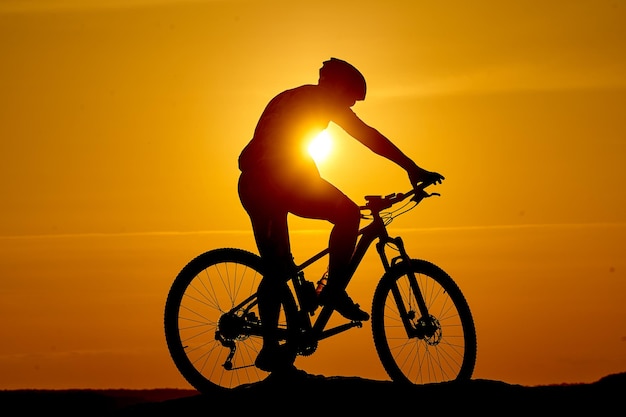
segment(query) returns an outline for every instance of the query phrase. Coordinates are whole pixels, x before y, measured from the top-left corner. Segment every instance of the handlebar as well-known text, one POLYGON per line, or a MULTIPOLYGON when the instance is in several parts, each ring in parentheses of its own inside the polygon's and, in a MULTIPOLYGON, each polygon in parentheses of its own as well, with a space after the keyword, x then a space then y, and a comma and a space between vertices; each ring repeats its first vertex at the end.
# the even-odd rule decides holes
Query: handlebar
POLYGON ((434 183, 428 183, 421 183, 417 185, 411 190, 405 193, 393 193, 385 196, 377 195, 369 195, 365 196, 366 204, 360 207, 361 210, 369 210, 373 213, 379 213, 383 210, 387 209, 400 202, 412 196, 411 200, 418 204, 425 198, 433 196, 440 196, 440 193, 429 193, 424 189, 434 183))

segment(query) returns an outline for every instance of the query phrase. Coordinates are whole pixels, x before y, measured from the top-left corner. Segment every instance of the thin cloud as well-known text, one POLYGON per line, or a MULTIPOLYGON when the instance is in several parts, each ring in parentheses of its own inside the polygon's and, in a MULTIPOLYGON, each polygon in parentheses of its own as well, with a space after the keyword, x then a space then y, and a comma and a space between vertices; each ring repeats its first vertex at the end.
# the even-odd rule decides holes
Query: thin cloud
MULTIPOLYGON (((91 233, 40 234, 34 235, 14 235, 0 236, 0 240, 26 240, 49 239, 78 238, 97 238, 142 237, 192 236, 215 235, 252 235, 252 230, 201 230, 199 231, 148 231, 107 233, 103 232, 91 233)), ((396 233, 435 231, 464 231, 487 230, 504 230, 541 229, 560 229, 608 227, 617 228, 626 227, 626 223, 622 222, 599 222, 597 223, 550 223, 498 225, 475 225, 440 227, 408 228, 393 228, 396 233)), ((293 235, 298 234, 327 234, 329 230, 321 229, 294 229, 289 232, 293 235)))
POLYGON ((533 64, 526 64, 493 66, 463 71, 450 75, 428 78, 416 81, 413 85, 390 86, 371 93, 373 96, 390 97, 411 97, 465 94, 482 94, 533 91, 565 91, 607 89, 626 89, 626 79, 616 67, 600 66, 563 70, 539 63, 533 64))
MULTIPOLYGON (((95 0, 91 1, 79 0, 3 0, 0 6, 0 13, 28 13, 51 12, 82 11, 92 11, 122 9, 127 9, 175 4, 188 3, 201 3, 201 0, 95 0)), ((209 0, 214 2, 227 1, 225 0, 209 0)))

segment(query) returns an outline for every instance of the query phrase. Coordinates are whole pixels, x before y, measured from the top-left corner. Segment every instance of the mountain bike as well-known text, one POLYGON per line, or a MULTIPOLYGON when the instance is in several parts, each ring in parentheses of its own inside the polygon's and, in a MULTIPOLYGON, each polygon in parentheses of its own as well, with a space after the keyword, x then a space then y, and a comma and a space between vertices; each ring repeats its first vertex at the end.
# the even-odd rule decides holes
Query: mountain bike
MULTIPOLYGON (((365 196, 366 204, 360 207, 362 218, 370 222, 359 230, 359 236, 350 267, 350 278, 354 275, 364 256, 374 242, 385 272, 374 289, 371 313, 371 330, 376 351, 385 370, 392 381, 410 384, 423 384, 470 379, 476 362, 477 344, 475 325, 468 303, 455 281, 441 268, 425 260, 411 258, 407 253, 401 237, 389 237, 387 227, 394 218, 411 210, 426 198, 440 194, 427 192, 425 188, 430 184, 422 183, 409 192, 365 196)), ((220 248, 205 252, 193 259, 179 272, 168 293, 164 315, 165 337, 170 354, 181 375, 201 393, 217 389, 230 389, 264 380, 269 374, 255 367, 254 362, 262 344, 263 324, 259 317, 256 290, 265 270, 260 255, 239 248, 220 248)), ((328 255, 327 247, 297 266, 282 295, 279 328, 281 343, 286 343, 298 355, 307 356, 315 353, 319 342, 353 328, 362 326, 361 322, 344 319, 341 324, 328 326, 333 307, 318 305, 315 284, 305 278, 304 269, 328 255)))

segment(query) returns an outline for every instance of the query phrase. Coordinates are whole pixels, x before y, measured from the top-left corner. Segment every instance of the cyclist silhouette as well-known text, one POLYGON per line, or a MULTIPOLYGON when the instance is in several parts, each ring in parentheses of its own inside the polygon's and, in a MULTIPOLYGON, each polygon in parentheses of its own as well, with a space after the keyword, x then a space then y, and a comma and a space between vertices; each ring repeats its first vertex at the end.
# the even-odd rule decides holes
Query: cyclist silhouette
POLYGON ((317 84, 303 85, 280 93, 270 101, 260 117, 252 138, 239 156, 240 175, 238 189, 241 202, 250 218, 257 247, 265 265, 266 273, 258 288, 259 314, 266 332, 263 336, 263 346, 256 359, 255 366, 269 372, 293 368, 295 354, 280 346, 276 334, 280 309, 280 292, 286 289, 286 279, 295 269, 291 252, 287 219, 289 213, 301 217, 328 221, 333 225, 329 239, 328 282, 319 296, 319 305, 331 305, 336 311, 349 320, 364 321, 370 318, 346 293, 346 272, 357 241, 360 219, 360 207, 337 188, 321 177, 314 160, 307 152, 307 144, 332 121, 373 152, 388 159, 407 171, 412 185, 425 181, 440 183, 444 178, 441 174, 422 169, 382 134, 362 121, 350 108, 358 101, 364 100, 366 95, 366 82, 362 74, 350 64, 336 57, 322 63, 317 84))

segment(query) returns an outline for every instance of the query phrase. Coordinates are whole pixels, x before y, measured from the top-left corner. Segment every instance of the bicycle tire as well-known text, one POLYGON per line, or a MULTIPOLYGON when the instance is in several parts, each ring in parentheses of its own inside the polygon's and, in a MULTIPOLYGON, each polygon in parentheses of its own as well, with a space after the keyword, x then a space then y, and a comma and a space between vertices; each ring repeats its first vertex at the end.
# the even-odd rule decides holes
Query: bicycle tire
MULTIPOLYGON (((254 362, 262 344, 262 328, 256 303, 256 290, 264 274, 260 256, 244 250, 235 248, 219 248, 199 255, 188 263, 177 275, 168 293, 164 314, 164 324, 166 343, 174 363, 181 374, 194 388, 203 393, 234 389, 240 385, 260 382, 270 374, 255 367, 254 362), (231 310, 249 297, 248 302, 236 311, 231 310), (226 359, 233 352, 231 345, 235 350, 230 362, 226 359)), ((282 301, 279 327, 293 328, 295 302, 290 292, 287 299, 282 301)))
POLYGON ((477 352, 477 343, 475 325, 468 303, 458 286, 447 273, 437 266, 427 261, 413 259, 410 264, 400 263, 394 266, 381 278, 375 290, 372 305, 372 329, 374 342, 377 353, 386 372, 394 382, 408 383, 417 385, 471 379, 475 365, 477 352), (424 299, 436 329, 432 334, 421 337, 409 337, 401 320, 399 310, 391 291, 396 285, 406 307, 413 327, 417 326, 420 316, 415 297, 410 289, 408 276, 409 270, 415 274, 424 299))

